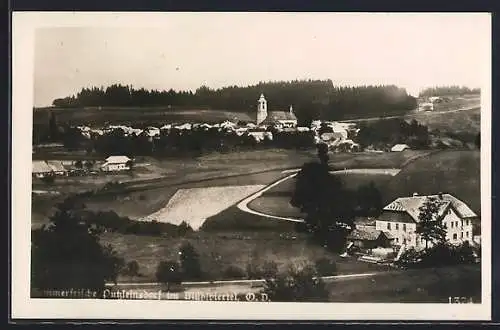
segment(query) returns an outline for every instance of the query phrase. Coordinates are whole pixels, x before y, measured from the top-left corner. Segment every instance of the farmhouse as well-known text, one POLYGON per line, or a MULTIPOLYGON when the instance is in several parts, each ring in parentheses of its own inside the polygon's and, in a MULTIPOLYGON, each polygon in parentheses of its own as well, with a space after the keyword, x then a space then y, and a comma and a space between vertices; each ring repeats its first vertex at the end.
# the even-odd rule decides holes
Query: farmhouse
POLYGON ((257 112, 256 125, 276 125, 283 128, 288 127, 297 127, 297 119, 293 111, 293 107, 291 105, 288 111, 270 111, 268 114, 267 105, 267 101, 262 93, 258 101, 257 112))
MULTIPOLYGON (((473 222, 477 221, 477 216, 464 202, 449 194, 444 194, 421 196, 415 194, 411 197, 404 197, 398 198, 386 206, 381 214, 376 220, 375 229, 385 231, 395 238, 394 244, 399 245, 404 245, 418 249, 425 248, 426 242, 416 233, 417 225, 419 222, 420 208, 428 198, 436 199, 439 203, 439 208, 436 215, 438 220, 442 221, 446 229, 446 239, 453 244, 460 244, 466 241, 473 244, 473 222)), ((433 245, 430 241, 428 244, 433 245)))
POLYGON ((390 247, 392 244, 394 239, 390 233, 379 230, 369 226, 359 226, 355 229, 348 235, 347 240, 353 243, 353 246, 363 249, 373 249, 379 247, 384 247, 382 248, 390 247))
POLYGON ((105 163, 100 168, 104 171, 115 171, 130 170, 130 167, 128 163, 132 160, 126 156, 111 156, 107 158, 106 157, 105 163))
POLYGON ((394 145, 391 149, 391 152, 401 152, 405 150, 410 149, 410 147, 406 144, 398 144, 394 145))
POLYGON ((67 175, 68 173, 67 169, 66 169, 61 161, 52 160, 48 160, 50 161, 47 161, 47 165, 51 168, 53 173, 57 175, 67 175))
POLYGON ((38 178, 42 178, 46 176, 54 174, 53 173, 53 169, 44 161, 33 161, 32 164, 32 175, 38 178))

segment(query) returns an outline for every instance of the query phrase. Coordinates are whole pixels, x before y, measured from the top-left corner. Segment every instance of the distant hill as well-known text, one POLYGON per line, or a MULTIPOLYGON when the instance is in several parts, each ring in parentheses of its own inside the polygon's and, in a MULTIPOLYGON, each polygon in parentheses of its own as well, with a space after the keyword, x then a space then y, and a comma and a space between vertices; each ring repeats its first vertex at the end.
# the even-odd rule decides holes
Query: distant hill
POLYGON ((256 117, 249 113, 220 110, 192 109, 188 110, 174 110, 167 107, 105 107, 99 108, 95 107, 87 108, 80 107, 78 108, 40 108, 34 109, 34 114, 33 119, 34 125, 45 125, 48 123, 50 110, 55 114, 59 124, 65 124, 78 125, 85 124, 95 126, 99 126, 109 122, 115 124, 132 124, 136 125, 152 123, 158 123, 177 122, 181 123, 190 122, 203 122, 212 123, 221 122, 225 120, 237 121, 254 122, 256 117))
POLYGON ((481 205, 480 190, 480 151, 444 151, 420 158, 406 166, 393 178, 389 182, 383 194, 386 204, 398 197, 411 196, 415 191, 421 195, 428 194, 435 194, 440 192, 452 194, 466 203, 479 215, 481 205))

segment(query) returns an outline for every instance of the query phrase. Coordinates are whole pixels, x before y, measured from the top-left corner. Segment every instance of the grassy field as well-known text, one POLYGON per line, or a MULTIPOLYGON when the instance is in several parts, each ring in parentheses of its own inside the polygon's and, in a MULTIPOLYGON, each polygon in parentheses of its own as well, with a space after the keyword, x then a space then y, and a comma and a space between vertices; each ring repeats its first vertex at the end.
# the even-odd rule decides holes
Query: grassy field
POLYGON ((142 276, 133 278, 121 277, 118 281, 139 281, 148 282, 155 281, 154 274, 158 263, 163 260, 177 260, 180 245, 184 242, 190 242, 199 254, 201 266, 206 278, 212 280, 232 278, 225 273, 229 267, 236 267, 245 272, 248 264, 262 267, 266 262, 271 261, 277 263, 279 271, 285 271, 289 265, 309 263, 324 257, 334 260, 337 264, 337 273, 346 274, 369 272, 376 270, 385 270, 385 267, 362 262, 348 258, 341 258, 337 255, 330 253, 321 247, 309 242, 306 236, 288 232, 237 232, 215 233, 197 232, 184 238, 171 238, 115 234, 111 233, 102 234, 101 243, 111 244, 126 261, 136 260, 139 264, 142 276))
POLYGON ((440 192, 452 194, 466 203, 476 212, 479 214, 480 208, 480 151, 445 151, 421 158, 410 164, 406 167, 397 175, 391 179, 387 186, 383 195, 386 202, 389 202, 395 198, 403 196, 409 196, 416 192, 420 194, 434 194, 440 192))
POLYGON ((101 109, 95 108, 69 108, 65 109, 57 108, 42 108, 34 109, 33 121, 35 125, 42 125, 48 123, 50 109, 56 116, 58 123, 63 124, 70 123, 74 125, 79 125, 83 124, 101 126, 108 122, 115 124, 136 124, 152 122, 162 123, 175 122, 220 122, 228 120, 256 121, 249 113, 220 110, 192 109, 184 110, 170 109, 167 107, 102 107, 101 109))
POLYGON ((470 266, 459 266, 428 269, 410 270, 398 272, 389 272, 373 277, 329 283, 327 287, 330 292, 329 301, 334 302, 340 302, 387 303, 449 303, 449 297, 470 297, 474 303, 481 303, 481 270, 479 264, 470 266))
MULTIPOLYGON (((300 210, 292 206, 290 202, 296 183, 296 177, 292 178, 288 179, 266 191, 259 197, 255 199, 248 204, 248 207, 253 210, 267 214, 277 216, 303 219, 305 215, 300 212, 300 210)), ((391 175, 377 174, 343 173, 336 173, 335 175, 340 177, 345 187, 352 190, 356 190, 360 186, 373 182, 382 194, 385 189, 385 187, 392 177, 391 175)))
MULTIPOLYGON (((147 157, 138 159, 141 166, 137 168, 140 173, 132 177, 126 174, 106 176, 66 178, 57 179, 53 186, 35 182, 33 189, 58 191, 64 194, 57 199, 34 196, 32 214, 33 224, 42 223, 52 213, 54 204, 66 194, 91 190, 102 187, 106 182, 113 181, 128 182, 123 184, 123 193, 93 196, 84 200, 90 210, 112 210, 123 216, 127 216, 133 219, 144 217, 165 207, 171 197, 179 189, 245 185, 267 185, 286 175, 275 169, 299 168, 304 162, 316 160, 315 151, 304 151, 269 149, 230 154, 212 154, 193 159, 156 159, 147 157), (160 178, 142 179, 144 175, 156 175, 160 178), (269 171, 264 173, 247 174, 256 171, 269 171)), ((419 157, 426 155, 427 151, 409 151, 401 153, 331 153, 330 164, 337 168, 397 168, 419 157)), ((227 211, 209 218, 210 222, 205 228, 230 228, 241 223, 245 228, 253 228, 253 224, 245 223, 246 216, 237 209, 227 211), (230 219, 238 214, 238 220, 230 219), (225 226, 221 221, 228 222, 225 226)), ((261 221, 257 221, 257 228, 268 227, 261 221)))
POLYGON ((144 218, 145 221, 151 221, 166 222, 178 225, 184 222, 188 223, 195 231, 202 225, 206 218, 217 214, 233 205, 241 200, 265 187, 264 185, 241 185, 237 186, 209 187, 201 188, 179 189, 170 199, 165 207, 152 214, 144 218))
POLYGON ((459 132, 467 132, 477 134, 480 130, 480 107, 471 110, 451 112, 447 113, 419 112, 412 117, 422 124, 426 125, 430 130, 434 130, 438 129, 442 132, 448 131, 456 133, 459 132))

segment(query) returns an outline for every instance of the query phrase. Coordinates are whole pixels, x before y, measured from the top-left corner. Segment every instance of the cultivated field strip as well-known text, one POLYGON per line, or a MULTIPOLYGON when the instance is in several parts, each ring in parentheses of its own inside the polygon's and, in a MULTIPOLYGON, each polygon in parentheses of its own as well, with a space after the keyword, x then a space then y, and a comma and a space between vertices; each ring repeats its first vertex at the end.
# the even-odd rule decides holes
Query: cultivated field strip
POLYGON ((244 185, 242 186, 229 186, 200 188, 180 189, 174 194, 165 207, 141 220, 148 221, 168 222, 177 225, 184 221, 190 225, 193 229, 197 230, 207 218, 220 212, 248 196, 262 189, 265 185, 244 185))

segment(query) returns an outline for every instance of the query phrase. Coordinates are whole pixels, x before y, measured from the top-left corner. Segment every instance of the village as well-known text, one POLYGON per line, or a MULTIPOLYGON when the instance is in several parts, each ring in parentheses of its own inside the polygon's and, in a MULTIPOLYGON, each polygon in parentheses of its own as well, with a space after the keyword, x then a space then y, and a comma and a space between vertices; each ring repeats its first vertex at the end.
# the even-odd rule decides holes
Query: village
MULTIPOLYGON (((407 160, 424 155, 424 151, 414 150, 407 143, 386 144, 378 149, 372 144, 363 148, 356 141, 359 130, 359 123, 313 120, 309 127, 298 126, 292 105, 286 112, 269 109, 264 93, 257 99, 257 109, 254 122, 225 121, 213 124, 196 122, 174 123, 166 123, 159 127, 148 126, 143 128, 136 128, 124 125, 108 125, 101 128, 97 128, 81 125, 75 127, 79 141, 91 141, 108 136, 120 136, 123 140, 139 138, 153 145, 157 141, 175 136, 179 139, 186 138, 197 132, 204 140, 216 135, 218 147, 224 145, 229 136, 250 146, 250 150, 258 150, 259 146, 276 147, 271 144, 285 137, 293 147, 299 136, 305 136, 307 141, 304 147, 309 148, 322 144, 326 146, 329 153, 336 154, 368 155, 372 154, 376 157, 391 157, 400 153, 407 160), (418 154, 407 156, 410 151, 418 154)), ((401 264, 400 259, 411 250, 420 251, 429 248, 429 238, 418 232, 417 228, 422 220, 419 212, 429 200, 436 201, 435 221, 444 225, 444 240, 455 246, 462 246, 465 242, 473 250, 474 262, 480 262, 480 218, 466 203, 451 194, 440 191, 434 191, 421 195, 415 191, 409 196, 400 196, 386 204, 377 217, 358 216, 355 221, 355 229, 351 231, 347 237, 347 243, 340 256, 346 260, 354 258, 359 262, 399 268, 401 264)), ((33 160, 33 179, 51 184, 59 178, 75 176, 103 176, 111 178, 121 173, 132 173, 143 165, 133 155, 115 154, 111 153, 103 159, 83 155, 74 160, 66 155, 63 160, 42 159, 33 160)), ((299 215, 290 217, 280 215, 280 206, 284 210, 290 208, 288 201, 280 200, 271 208, 279 210, 273 214, 258 204, 265 187, 256 197, 235 194, 226 204, 222 202, 212 214, 206 214, 199 220, 201 225, 208 218, 237 202, 239 198, 247 197, 244 205, 240 203, 238 207, 241 211, 256 214, 262 218, 273 222, 277 219, 294 222, 302 221, 299 215)), ((180 220, 170 220, 178 212, 183 219, 190 212, 187 208, 170 209, 167 204, 168 213, 161 211, 138 219, 143 221, 171 222, 178 225, 180 220)), ((376 175, 388 177, 396 175, 400 170, 393 168, 372 170, 376 175)), ((44 147, 53 155, 66 150, 63 144, 54 144, 44 147)), ((45 151, 43 146, 34 146, 33 155, 45 151)), ((345 166, 344 171, 354 171, 370 173, 368 169, 349 169, 345 166)))

